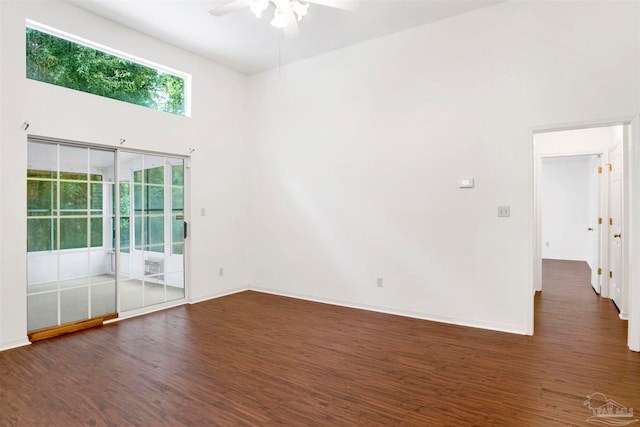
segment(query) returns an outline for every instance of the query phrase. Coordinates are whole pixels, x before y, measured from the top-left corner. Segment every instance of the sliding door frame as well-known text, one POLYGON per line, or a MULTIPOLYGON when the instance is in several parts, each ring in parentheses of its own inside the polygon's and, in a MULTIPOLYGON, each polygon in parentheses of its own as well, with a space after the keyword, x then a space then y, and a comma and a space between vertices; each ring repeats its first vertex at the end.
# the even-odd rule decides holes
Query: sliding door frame
MULTIPOLYGON (((190 166, 190 156, 174 153, 146 150, 102 144, 69 140, 38 135, 28 134, 27 142, 55 144, 67 146, 110 151, 114 152, 114 179, 113 188, 114 194, 113 219, 115 223, 115 239, 113 249, 115 253, 116 317, 107 316, 102 319, 104 323, 108 323, 157 311, 176 306, 182 305, 190 301, 191 292, 190 273, 190 233, 185 236, 183 248, 183 272, 184 294, 181 298, 123 312, 121 304, 121 282, 120 235, 121 231, 120 220, 120 157, 123 152, 144 156, 165 157, 181 159, 184 165, 183 172, 184 185, 183 192, 184 202, 183 209, 184 223, 188 225, 191 217, 190 200, 191 193, 190 166)), ((129 215, 133 219, 133 212, 129 215)), ((63 327, 66 325, 59 325, 56 327, 63 327)), ((87 319, 88 323, 93 319, 87 319)), ((111 236, 104 236, 105 239, 111 236)), ((190 231, 190 227, 186 228, 190 231)))

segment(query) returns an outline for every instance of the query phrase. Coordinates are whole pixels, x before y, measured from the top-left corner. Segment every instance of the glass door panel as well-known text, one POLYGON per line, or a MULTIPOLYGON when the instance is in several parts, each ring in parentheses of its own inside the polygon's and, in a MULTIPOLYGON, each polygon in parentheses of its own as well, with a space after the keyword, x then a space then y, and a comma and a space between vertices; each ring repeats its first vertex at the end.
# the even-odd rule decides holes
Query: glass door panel
POLYGON ((28 310, 28 331, 33 331, 115 313, 115 272, 112 266, 113 250, 109 239, 105 239, 112 231, 109 196, 112 192, 115 173, 115 151, 59 144, 28 141, 27 194, 27 256, 28 278, 27 288, 28 310))
POLYGON ((183 159, 134 153, 120 152, 120 252, 121 292, 120 307, 123 312, 185 298, 184 275, 184 176, 183 159))

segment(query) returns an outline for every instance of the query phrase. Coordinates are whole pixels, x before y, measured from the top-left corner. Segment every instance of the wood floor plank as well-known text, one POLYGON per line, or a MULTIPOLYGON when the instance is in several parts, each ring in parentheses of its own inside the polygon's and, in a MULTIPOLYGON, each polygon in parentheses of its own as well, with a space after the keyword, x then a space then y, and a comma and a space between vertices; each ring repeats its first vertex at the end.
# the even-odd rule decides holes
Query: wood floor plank
POLYGON ((543 292, 536 295, 536 336, 530 337, 444 324, 298 300, 254 292, 245 292, 190 306, 183 306, 10 350, 0 353, 0 426, 159 426, 353 426, 584 426, 591 413, 583 404, 587 395, 598 391, 626 406, 640 408, 640 354, 629 351, 626 345, 627 323, 621 320, 612 302, 596 296, 589 284, 589 270, 585 263, 545 260, 543 267, 543 292))

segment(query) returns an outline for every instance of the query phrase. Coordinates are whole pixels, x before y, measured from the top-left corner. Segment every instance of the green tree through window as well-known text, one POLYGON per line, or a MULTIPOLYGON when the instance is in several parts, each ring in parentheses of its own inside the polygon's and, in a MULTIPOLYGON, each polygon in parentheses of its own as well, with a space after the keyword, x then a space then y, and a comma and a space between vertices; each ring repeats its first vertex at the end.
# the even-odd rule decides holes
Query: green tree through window
POLYGON ((169 74, 147 66, 113 55, 28 27, 26 27, 26 46, 27 78, 114 99, 180 115, 185 115, 184 95, 185 91, 185 78, 169 74))

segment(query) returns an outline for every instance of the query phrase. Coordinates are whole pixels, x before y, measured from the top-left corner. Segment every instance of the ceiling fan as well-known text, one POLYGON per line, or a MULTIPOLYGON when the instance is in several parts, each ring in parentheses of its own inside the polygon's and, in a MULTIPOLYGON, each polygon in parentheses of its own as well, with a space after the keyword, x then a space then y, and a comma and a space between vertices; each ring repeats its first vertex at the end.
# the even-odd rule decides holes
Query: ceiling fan
POLYGON ((274 27, 283 29, 285 36, 290 37, 296 37, 299 31, 297 22, 301 20, 306 15, 310 4, 315 4, 345 10, 354 10, 357 6, 357 0, 233 0, 228 3, 222 5, 209 11, 212 16, 222 16, 240 9, 249 7, 256 17, 261 18, 263 12, 271 5, 274 7, 274 14, 271 23, 274 27))

